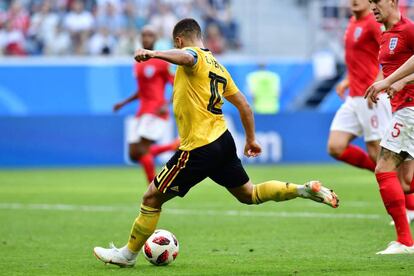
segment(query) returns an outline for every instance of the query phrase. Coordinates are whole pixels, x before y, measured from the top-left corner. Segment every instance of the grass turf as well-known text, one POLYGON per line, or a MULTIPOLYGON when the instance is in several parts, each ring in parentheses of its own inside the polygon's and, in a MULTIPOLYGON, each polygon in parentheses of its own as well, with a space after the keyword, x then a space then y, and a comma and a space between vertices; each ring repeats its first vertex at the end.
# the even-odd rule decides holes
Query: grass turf
POLYGON ((414 256, 377 256, 374 252, 384 249, 389 241, 394 239, 394 229, 388 225, 389 219, 381 202, 373 174, 346 166, 328 166, 300 165, 290 166, 248 167, 248 173, 255 183, 271 179, 277 179, 300 183, 310 179, 318 179, 334 189, 341 198, 341 206, 337 210, 306 200, 300 199, 278 203, 271 202, 258 206, 245 206, 238 203, 226 190, 210 181, 206 181, 193 188, 184 199, 178 198, 166 203, 158 227, 174 232, 180 243, 180 254, 172 265, 165 267, 157 267, 150 264, 140 255, 136 266, 131 269, 122 269, 112 266, 105 266, 92 256, 92 248, 97 245, 105 246, 111 241, 120 246, 126 242, 131 225, 138 211, 140 196, 146 187, 141 170, 134 168, 67 169, 39 170, 16 170, 0 171, 0 275, 7 275, 414 275, 414 256))

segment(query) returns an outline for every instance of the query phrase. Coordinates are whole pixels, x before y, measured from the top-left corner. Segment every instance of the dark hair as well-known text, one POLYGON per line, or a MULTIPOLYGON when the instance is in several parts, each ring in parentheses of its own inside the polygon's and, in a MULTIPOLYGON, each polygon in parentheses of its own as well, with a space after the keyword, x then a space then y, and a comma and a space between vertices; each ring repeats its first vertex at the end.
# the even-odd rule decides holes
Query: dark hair
POLYGON ((198 38, 201 38, 201 28, 197 21, 192 18, 187 18, 180 20, 175 26, 173 30, 173 38, 175 38, 178 36, 182 35, 186 37, 190 37, 194 36, 198 38))

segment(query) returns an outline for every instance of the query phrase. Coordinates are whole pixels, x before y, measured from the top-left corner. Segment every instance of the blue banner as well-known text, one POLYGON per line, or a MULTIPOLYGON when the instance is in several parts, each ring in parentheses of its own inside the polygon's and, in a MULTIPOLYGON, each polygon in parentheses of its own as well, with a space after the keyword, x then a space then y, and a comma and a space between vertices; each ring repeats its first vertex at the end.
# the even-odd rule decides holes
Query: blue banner
MULTIPOLYGON (((0 117, 0 167, 38 166, 75 166, 92 165, 123 165, 128 163, 125 135, 125 126, 126 116, 106 115, 104 116, 50 116, 28 117, 0 117)), ((316 112, 306 112, 302 113, 288 113, 271 116, 267 115, 256 116, 257 138, 263 148, 263 154, 257 158, 243 158, 244 163, 260 163, 264 164, 306 162, 331 162, 332 160, 326 152, 326 143, 333 114, 324 114, 316 112)), ((229 115, 227 119, 228 125, 235 139, 241 157, 244 145, 244 138, 242 125, 237 115, 229 115)), ((175 129, 172 127, 166 130, 166 140, 173 140, 176 134, 175 129)), ((169 153, 161 157, 158 161, 162 163, 168 159, 169 153)))

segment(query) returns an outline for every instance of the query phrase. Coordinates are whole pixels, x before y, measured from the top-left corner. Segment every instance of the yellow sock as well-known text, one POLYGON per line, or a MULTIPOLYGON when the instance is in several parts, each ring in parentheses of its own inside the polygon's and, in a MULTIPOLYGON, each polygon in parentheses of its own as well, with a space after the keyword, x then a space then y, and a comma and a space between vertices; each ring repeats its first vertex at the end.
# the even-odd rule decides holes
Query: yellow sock
POLYGON ((130 238, 127 245, 129 250, 135 253, 137 253, 142 247, 151 234, 155 231, 160 215, 161 210, 153 208, 143 205, 141 205, 140 215, 136 218, 131 230, 130 238))
POLYGON ((299 196, 298 191, 298 185, 291 183, 276 181, 270 181, 259 184, 253 186, 252 200, 254 204, 260 204, 264 202, 272 200, 275 201, 282 201, 289 200, 295 198, 299 196))

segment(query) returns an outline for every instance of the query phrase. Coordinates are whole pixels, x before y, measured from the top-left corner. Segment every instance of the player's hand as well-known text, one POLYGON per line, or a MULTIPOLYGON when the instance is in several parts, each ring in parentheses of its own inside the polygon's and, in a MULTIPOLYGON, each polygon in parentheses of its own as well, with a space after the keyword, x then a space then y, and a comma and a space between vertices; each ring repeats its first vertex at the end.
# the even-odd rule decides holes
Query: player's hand
POLYGON ((376 104, 372 101, 370 97, 369 97, 366 99, 367 101, 368 110, 369 108, 370 110, 374 108, 375 105, 376 107, 376 104))
POLYGON ((384 80, 378 81, 371 85, 366 91, 364 98, 370 98, 370 99, 373 103, 377 103, 378 99, 378 94, 388 89, 390 85, 385 79, 384 80))
POLYGON ((117 112, 118 111, 124 106, 123 103, 118 103, 114 105, 113 108, 113 112, 117 112))
POLYGON ((262 150, 260 145, 255 141, 251 141, 253 142, 246 142, 246 144, 244 150, 244 155, 250 158, 251 157, 255 157, 259 156, 262 150))
POLYGON ((135 53, 134 58, 137 62, 141 62, 146 61, 154 57, 155 56, 155 52, 150 50, 142 49, 138 49, 135 53))
POLYGON ((348 81, 344 79, 345 80, 343 80, 339 83, 337 84, 336 88, 336 92, 338 96, 342 99, 344 99, 346 90, 347 90, 348 86, 348 81))
POLYGON ((391 85, 390 86, 386 91, 387 95, 388 93, 388 98, 391 99, 395 96, 395 94, 403 89, 406 85, 407 84, 403 81, 401 80, 396 82, 391 85))

